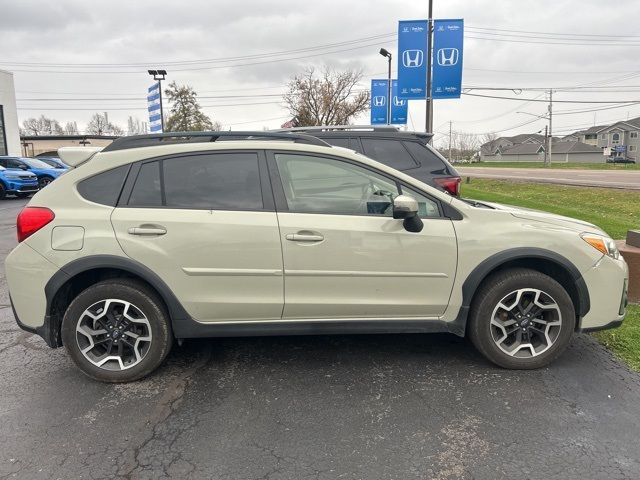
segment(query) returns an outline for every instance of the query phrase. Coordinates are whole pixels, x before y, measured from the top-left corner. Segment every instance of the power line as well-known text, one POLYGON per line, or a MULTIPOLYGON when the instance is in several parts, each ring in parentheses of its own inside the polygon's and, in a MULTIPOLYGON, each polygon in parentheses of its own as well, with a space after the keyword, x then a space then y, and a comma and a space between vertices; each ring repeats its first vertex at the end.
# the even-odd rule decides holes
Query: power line
MULTIPOLYGON (((602 101, 580 100, 554 100, 555 103, 588 104, 603 104, 620 103, 629 104, 640 103, 640 100, 630 100, 611 102, 613 101, 602 101)), ((525 99, 520 98, 499 96, 493 95, 474 94, 472 93, 462 92, 462 95, 475 97, 488 98, 507 100, 521 101, 525 99)), ((534 102, 539 102, 548 103, 548 100, 534 99, 526 99, 527 101, 534 102)))

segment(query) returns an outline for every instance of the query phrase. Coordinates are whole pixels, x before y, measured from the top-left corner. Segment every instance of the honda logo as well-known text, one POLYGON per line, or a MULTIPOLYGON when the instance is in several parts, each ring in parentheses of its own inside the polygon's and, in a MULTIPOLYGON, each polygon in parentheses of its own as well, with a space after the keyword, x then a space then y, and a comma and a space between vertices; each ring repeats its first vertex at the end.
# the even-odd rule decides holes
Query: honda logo
POLYGON ((459 50, 455 48, 442 48, 437 51, 437 57, 438 65, 443 66, 453 66, 458 63, 459 55, 459 50))
POLYGON ((385 106, 386 102, 386 98, 383 96, 374 96, 373 99, 373 105, 377 107, 381 107, 385 106))
POLYGON ((403 106, 406 104, 406 100, 402 99, 400 99, 396 96, 394 96, 393 99, 393 105, 399 107, 403 106))
POLYGON ((403 65, 407 68, 414 68, 421 67, 423 63, 424 57, 424 52, 421 50, 405 50, 402 55, 403 65))

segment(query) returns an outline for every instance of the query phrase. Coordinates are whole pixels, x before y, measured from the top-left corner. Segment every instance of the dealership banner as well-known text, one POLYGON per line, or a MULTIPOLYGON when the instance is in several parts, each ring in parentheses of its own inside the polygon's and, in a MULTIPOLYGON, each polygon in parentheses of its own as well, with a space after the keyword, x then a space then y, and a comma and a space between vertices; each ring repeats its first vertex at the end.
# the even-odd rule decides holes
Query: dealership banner
POLYGON ((432 98, 437 99, 460 98, 462 81, 464 24, 463 19, 442 19, 434 21, 433 45, 432 98))
POLYGON ((400 21, 398 31, 398 79, 399 97, 405 99, 422 99, 426 98, 427 56, 428 52, 427 38, 428 24, 427 20, 413 20, 411 21, 400 21))
POLYGON ((387 124, 387 111, 388 81, 385 79, 372 79, 371 84, 371 101, 370 105, 371 115, 371 125, 380 124, 387 124))
POLYGON ((151 133, 162 132, 160 97, 160 81, 148 88, 148 93, 147 97, 149 118, 150 131, 151 133))
POLYGON ((391 114, 392 118, 390 124, 399 124, 403 125, 407 124, 408 110, 408 100, 400 98, 398 95, 398 80, 392 80, 392 97, 391 114))

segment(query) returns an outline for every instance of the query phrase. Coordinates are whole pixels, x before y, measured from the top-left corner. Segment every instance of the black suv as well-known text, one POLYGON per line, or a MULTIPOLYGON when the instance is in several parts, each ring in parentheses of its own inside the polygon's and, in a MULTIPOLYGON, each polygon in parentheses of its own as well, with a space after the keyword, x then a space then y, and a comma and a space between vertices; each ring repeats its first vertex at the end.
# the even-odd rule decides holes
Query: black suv
POLYGON ((459 174, 446 159, 428 144, 433 134, 403 131, 391 126, 320 126, 318 127, 300 127, 278 130, 282 132, 290 132, 303 133, 317 137, 332 145, 348 148, 405 173, 421 181, 458 197, 461 179, 459 174))

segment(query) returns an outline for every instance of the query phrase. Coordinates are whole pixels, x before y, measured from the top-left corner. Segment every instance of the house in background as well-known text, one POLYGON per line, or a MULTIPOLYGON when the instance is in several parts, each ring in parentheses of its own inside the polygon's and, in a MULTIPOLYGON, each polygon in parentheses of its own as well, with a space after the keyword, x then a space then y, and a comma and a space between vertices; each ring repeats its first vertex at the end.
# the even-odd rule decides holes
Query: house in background
MULTIPOLYGON (((520 135, 513 137, 505 137, 511 140, 507 142, 502 139, 485 143, 481 148, 481 161, 490 162, 544 162, 546 146, 544 140, 544 135, 520 135), (520 140, 524 142, 516 143, 520 140)), ((560 139, 554 137, 550 162, 563 163, 571 162, 580 163, 604 163, 606 159, 602 150, 596 146, 566 138, 560 139)))

